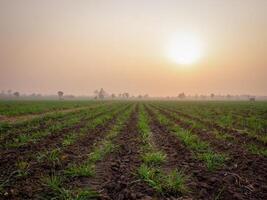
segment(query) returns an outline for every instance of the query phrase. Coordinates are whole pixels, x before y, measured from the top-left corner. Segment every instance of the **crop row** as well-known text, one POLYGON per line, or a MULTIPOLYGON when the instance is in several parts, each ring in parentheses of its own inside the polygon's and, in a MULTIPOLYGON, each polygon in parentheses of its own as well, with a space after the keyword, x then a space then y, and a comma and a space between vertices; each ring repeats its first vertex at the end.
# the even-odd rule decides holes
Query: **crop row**
MULTIPOLYGON (((25 151, 25 146, 20 152, 19 148, 15 155, 13 154, 9 155, 9 151, 7 151, 5 156, 2 157, 1 161, 2 165, 0 166, 10 170, 1 171, 4 173, 2 174, 3 182, 0 184, 3 186, 10 185, 15 180, 36 172, 30 167, 38 168, 38 166, 42 166, 44 164, 50 166, 50 164, 54 166, 58 165, 59 158, 64 158, 64 152, 68 152, 68 149, 71 148, 80 142, 89 135, 91 131, 96 131, 100 128, 106 125, 115 115, 119 115, 121 111, 127 109, 128 105, 120 105, 120 109, 116 104, 112 110, 108 108, 103 109, 105 112, 97 117, 87 121, 81 126, 77 129, 71 130, 70 129, 65 132, 61 132, 58 137, 54 137, 52 141, 47 139, 41 140, 35 147, 31 142, 27 147, 27 151, 25 151), (36 151, 32 150, 36 147, 36 151), (14 177, 16 179, 10 179, 14 177), (11 156, 13 158, 10 160, 11 156)), ((95 113, 92 116, 96 116, 97 112, 95 113)), ((95 139, 94 137, 91 139, 95 139)))

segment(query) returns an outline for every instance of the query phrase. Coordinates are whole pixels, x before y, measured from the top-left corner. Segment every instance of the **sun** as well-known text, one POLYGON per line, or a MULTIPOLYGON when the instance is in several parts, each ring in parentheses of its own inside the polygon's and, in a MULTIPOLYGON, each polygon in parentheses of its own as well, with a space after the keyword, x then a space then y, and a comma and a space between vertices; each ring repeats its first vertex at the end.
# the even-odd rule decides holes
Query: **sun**
POLYGON ((176 34, 173 38, 172 37, 168 46, 167 53, 168 57, 174 62, 181 65, 189 65, 193 64, 198 61, 201 57, 203 53, 203 48, 201 43, 199 39, 195 36, 191 34, 176 34))

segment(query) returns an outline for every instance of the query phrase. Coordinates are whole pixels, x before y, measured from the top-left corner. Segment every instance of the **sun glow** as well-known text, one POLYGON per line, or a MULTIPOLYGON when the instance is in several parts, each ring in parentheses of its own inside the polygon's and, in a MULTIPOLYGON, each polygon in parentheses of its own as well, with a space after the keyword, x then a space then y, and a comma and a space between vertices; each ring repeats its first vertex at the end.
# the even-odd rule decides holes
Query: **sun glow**
POLYGON ((199 39, 196 37, 192 35, 188 34, 176 34, 170 41, 167 51, 167 54, 170 59, 174 62, 181 65, 189 65, 194 63, 201 58, 201 57, 203 53, 203 48, 201 43, 199 39))

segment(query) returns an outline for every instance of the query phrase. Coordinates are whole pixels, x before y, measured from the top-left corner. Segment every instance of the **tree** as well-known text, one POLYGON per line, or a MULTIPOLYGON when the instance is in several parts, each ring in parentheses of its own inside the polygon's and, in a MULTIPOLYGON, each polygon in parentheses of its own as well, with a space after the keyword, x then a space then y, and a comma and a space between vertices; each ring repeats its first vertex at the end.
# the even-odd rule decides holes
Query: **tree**
POLYGON ((113 93, 111 96, 112 99, 116 98, 116 95, 113 93))
POLYGON ((103 88, 101 88, 98 94, 98 96, 100 99, 104 99, 104 98, 106 94, 106 93, 103 88))
POLYGON ((178 98, 183 99, 186 97, 185 93, 183 92, 184 93, 180 93, 178 96, 178 98))
POLYGON ((20 95, 20 93, 18 92, 14 92, 13 94, 17 99, 20 95))
POLYGON ((63 98, 64 93, 62 91, 58 91, 58 96, 60 100, 63 98))
POLYGON ((211 93, 210 96, 212 99, 215 97, 215 94, 211 93))
POLYGON ((129 96, 129 93, 125 92, 124 94, 123 92, 123 98, 129 98, 130 94, 129 96))

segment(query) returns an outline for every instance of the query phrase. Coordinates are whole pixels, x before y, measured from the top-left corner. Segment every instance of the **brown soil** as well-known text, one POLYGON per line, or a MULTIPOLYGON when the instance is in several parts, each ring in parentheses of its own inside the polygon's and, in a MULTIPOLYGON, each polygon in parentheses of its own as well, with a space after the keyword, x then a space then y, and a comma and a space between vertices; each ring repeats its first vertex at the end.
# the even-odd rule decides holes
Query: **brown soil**
POLYGON ((50 111, 44 112, 40 114, 41 113, 34 114, 30 114, 18 116, 10 116, 0 115, 0 122, 12 123, 16 123, 25 121, 30 120, 35 118, 39 118, 50 115, 50 114, 61 113, 68 113, 83 110, 85 109, 97 107, 99 105, 91 105, 89 106, 85 106, 76 108, 60 109, 62 110, 50 111))
MULTIPOLYGON (((216 184, 220 187, 216 189, 217 193, 222 189, 221 199, 267 199, 267 187, 266 183, 267 177, 267 159, 264 157, 248 154, 243 148, 236 144, 229 145, 228 143, 224 141, 218 140, 211 134, 207 132, 203 132, 195 130, 191 130, 195 133, 204 141, 209 142, 216 152, 225 153, 229 155, 229 159, 221 169, 216 172, 213 176, 218 177, 213 179, 211 175, 207 180, 212 179, 211 183, 216 180, 216 181, 221 180, 216 184), (226 179, 225 183, 221 182, 226 179)), ((168 112, 161 110, 161 113, 168 117, 170 119, 174 121, 180 126, 187 129, 191 127, 189 127, 178 120, 170 116, 168 112)), ((202 182, 206 183, 204 178, 202 182)))
MULTIPOLYGON (((67 119, 69 117, 74 114, 77 115, 81 111, 86 109, 83 109, 74 111, 70 112, 66 112, 70 114, 70 116, 66 115, 62 115, 55 118, 56 117, 51 117, 50 119, 50 115, 45 115, 39 119, 38 121, 38 125, 29 127, 25 130, 20 130, 28 126, 27 122, 23 123, 14 124, 10 125, 11 127, 2 133, 3 134, 0 141, 3 144, 8 143, 11 141, 13 141, 14 137, 16 137, 20 134, 27 133, 25 134, 30 133, 40 130, 46 129, 51 124, 45 122, 54 120, 53 121, 55 124, 55 122, 60 123, 67 119)), ((93 107, 88 107, 87 110, 93 112, 96 108, 97 110, 97 106, 93 107)))
POLYGON ((137 126, 138 108, 131 114, 130 118, 124 128, 119 135, 115 138, 113 142, 118 145, 118 149, 101 162, 97 163, 96 168, 96 175, 94 178, 84 179, 77 180, 76 187, 88 185, 93 188, 100 193, 99 199, 127 200, 136 199, 143 199, 149 196, 153 196, 153 190, 139 180, 136 173, 138 168, 141 164, 140 155, 140 149, 141 141, 137 130, 137 126))
MULTIPOLYGON (((209 143, 214 152, 224 153, 228 155, 229 159, 220 168, 213 171, 209 171, 202 161, 198 160, 193 152, 182 143, 177 136, 170 132, 169 128, 160 124, 152 107, 145 105, 145 108, 151 120, 150 125, 152 137, 154 143, 158 149, 165 152, 167 156, 167 161, 162 165, 162 169, 166 172, 176 169, 181 170, 187 175, 187 182, 188 192, 184 194, 179 193, 159 194, 146 183, 139 179, 137 171, 142 162, 141 158, 142 144, 139 132, 137 127, 138 119, 138 106, 131 114, 120 133, 113 139, 113 143, 119 147, 96 165, 96 176, 88 178, 67 178, 64 182, 69 189, 91 187, 100 193, 99 199, 108 200, 133 200, 137 199, 150 200, 154 199, 171 200, 179 199, 216 200, 254 200, 267 199, 267 158, 252 154, 245 150, 243 144, 247 144, 246 137, 231 132, 236 139, 233 141, 222 141, 216 138, 212 132, 214 129, 214 125, 206 124, 207 130, 197 129, 190 130, 195 134, 198 135, 200 139, 209 143)), ((29 144, 13 150, 9 149, 4 149, 0 154, 0 183, 10 177, 8 184, 4 186, 4 194, 0 189, 0 199, 40 199, 42 196, 45 199, 51 199, 52 195, 50 190, 43 186, 41 181, 43 176, 55 174, 60 176, 67 167, 72 164, 80 164, 84 163, 95 144, 103 139, 116 122, 117 117, 129 107, 124 107, 114 114, 112 119, 98 126, 80 138, 73 144, 62 149, 59 156, 60 162, 51 163, 47 161, 41 162, 37 162, 35 157, 36 153, 60 147, 64 135, 69 134, 70 130, 78 132, 84 125, 82 121, 70 129, 48 136, 35 144, 29 144), (29 162, 28 173, 27 177, 18 177, 16 162, 25 161, 29 162)), ((192 129, 189 125, 182 121, 173 117, 167 109, 159 109, 160 113, 164 115, 173 122, 185 129, 192 129)))
MULTIPOLYGON (((68 128, 65 128, 58 132, 49 135, 43 138, 39 141, 36 143, 32 143, 32 142, 20 147, 16 148, 2 150, 0 154, 0 163, 1 177, 2 179, 6 179, 13 172, 17 169, 16 164, 20 161, 28 162, 29 163, 36 159, 36 156, 38 152, 42 152, 51 150, 55 148, 61 148, 62 146, 62 142, 65 136, 72 132, 79 132, 79 131, 87 122, 93 118, 91 116, 91 118, 87 118, 83 119, 80 123, 68 128)), ((106 112, 102 112, 98 114, 94 117, 94 118, 99 117, 105 114, 106 114, 106 112)))
MULTIPOLYGON (((40 182, 40 177, 46 176, 54 172, 62 170, 67 167, 71 163, 75 163, 77 164, 84 161, 91 149, 94 143, 102 139, 105 133, 111 128, 114 123, 120 112, 119 112, 114 115, 113 119, 97 127, 89 132, 84 137, 80 137, 74 144, 69 146, 60 153, 60 162, 55 164, 47 162, 37 162, 36 159, 32 160, 27 159, 27 154, 24 154, 25 151, 30 152, 34 152, 44 150, 49 144, 53 140, 46 140, 42 142, 38 145, 35 145, 34 148, 29 147, 24 149, 23 155, 21 157, 21 152, 17 151, 13 151, 14 155, 8 155, 15 157, 14 163, 11 170, 7 168, 11 163, 10 157, 6 156, 1 161, 1 170, 2 172, 8 169, 9 172, 16 170, 15 163, 19 160, 27 161, 30 163, 28 171, 28 175, 26 180, 22 177, 14 177, 14 179, 11 179, 6 189, 7 192, 6 199, 34 199, 38 197, 34 196, 39 192, 43 190, 42 185, 40 182), (7 164, 4 163, 4 160, 9 163, 7 164)), ((128 107, 122 110, 121 112, 127 109, 128 107)), ((78 130, 81 127, 77 127, 78 130)), ((14 176, 17 174, 15 172, 14 176)))
MULTIPOLYGON (((231 135, 232 136, 241 143, 249 144, 250 143, 259 145, 264 147, 267 148, 267 143, 265 143, 257 138, 255 135, 255 137, 247 135, 245 132, 241 133, 240 130, 237 130, 233 128, 225 127, 222 126, 213 121, 207 121, 194 116, 189 115, 179 111, 170 109, 164 108, 165 113, 167 111, 173 112, 183 117, 187 118, 191 120, 194 120, 201 123, 205 125, 210 129, 214 129, 220 132, 226 133, 231 135)), ((161 110, 163 110, 162 108, 161 110)))

